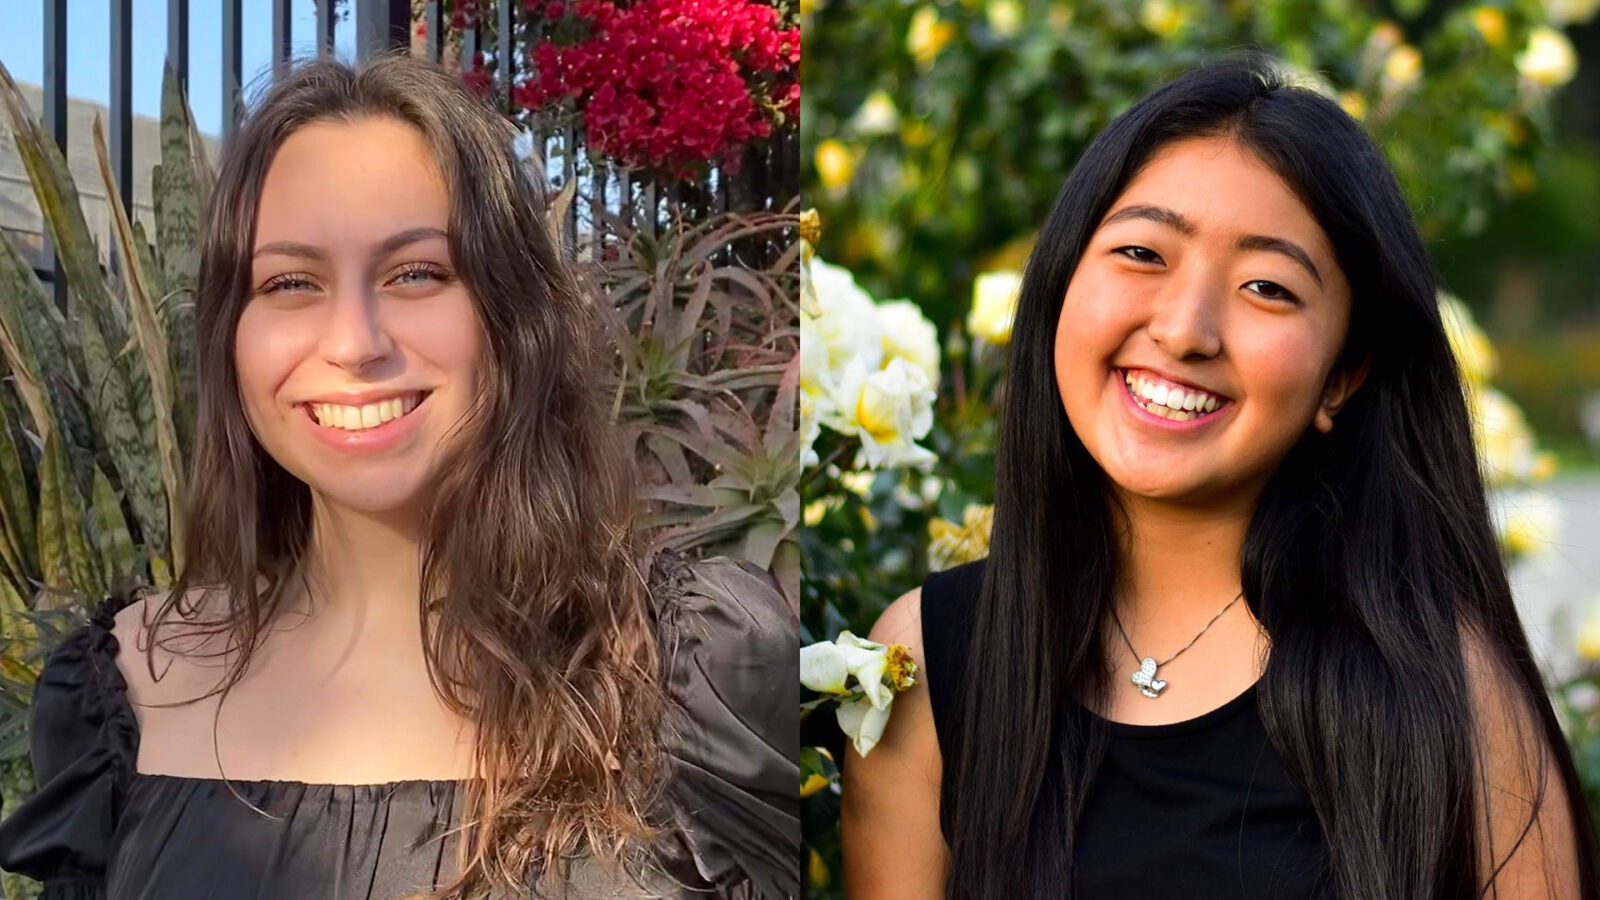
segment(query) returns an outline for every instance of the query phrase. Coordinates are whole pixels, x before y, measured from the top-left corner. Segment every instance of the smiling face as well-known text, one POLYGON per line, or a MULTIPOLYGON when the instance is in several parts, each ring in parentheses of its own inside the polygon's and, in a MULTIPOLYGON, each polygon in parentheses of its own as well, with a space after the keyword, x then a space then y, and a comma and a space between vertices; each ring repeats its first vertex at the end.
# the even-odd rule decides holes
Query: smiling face
POLYGON ((277 462, 327 500, 365 511, 393 510, 411 505, 428 485, 449 434, 471 405, 482 337, 473 297, 455 274, 446 237, 450 208, 444 177, 419 130, 388 117, 349 122, 313 122, 294 131, 277 150, 263 183, 256 224, 249 298, 236 327, 235 360, 243 409, 256 438, 277 462))
POLYGON ((1248 150, 1226 138, 1190 138, 1163 147, 1117 197, 1085 247, 1062 304, 1055 341, 1055 376, 1066 415, 1087 449, 1122 493, 1179 503, 1252 502, 1277 466, 1307 428, 1332 429, 1332 416, 1360 381, 1360 373, 1334 372, 1350 317, 1351 293, 1326 234, 1283 180, 1248 150))

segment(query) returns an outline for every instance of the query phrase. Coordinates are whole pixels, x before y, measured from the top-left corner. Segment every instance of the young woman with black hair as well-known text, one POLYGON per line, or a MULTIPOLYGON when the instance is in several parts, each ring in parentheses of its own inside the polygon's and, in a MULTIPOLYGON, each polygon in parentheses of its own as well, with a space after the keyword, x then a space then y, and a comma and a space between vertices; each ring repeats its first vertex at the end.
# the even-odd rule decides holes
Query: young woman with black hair
POLYGON ((933 575, 882 614, 871 637, 911 645, 925 677, 899 701, 884 737, 870 757, 848 756, 842 798, 847 881, 851 898, 1186 897, 1595 898, 1594 841, 1576 773, 1514 608, 1488 514, 1462 383, 1441 322, 1430 259, 1381 152, 1340 107, 1254 56, 1235 56, 1188 73, 1142 99, 1095 139, 1065 182, 1027 266, 1014 328, 997 464, 995 518, 989 559, 933 575))

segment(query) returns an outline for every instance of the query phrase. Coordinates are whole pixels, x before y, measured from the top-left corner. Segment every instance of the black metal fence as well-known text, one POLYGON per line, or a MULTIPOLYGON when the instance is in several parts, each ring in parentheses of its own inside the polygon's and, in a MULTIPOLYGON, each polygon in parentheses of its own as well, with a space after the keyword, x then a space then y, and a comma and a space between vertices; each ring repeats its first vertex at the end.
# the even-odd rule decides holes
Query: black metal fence
MULTIPOLYGON (((569 241, 599 256, 602 243, 586 238, 604 233, 607 213, 660 228, 678 214, 693 219, 721 212, 783 209, 798 194, 798 136, 793 129, 745 150, 738 175, 712 165, 704 178, 694 181, 664 181, 647 172, 629 171, 591 153, 580 128, 541 129, 533 125, 532 149, 544 164, 547 178, 556 189, 576 180, 578 201, 567 212, 566 230, 569 241)), ((323 57, 335 53, 335 26, 340 15, 353 13, 357 61, 399 47, 445 64, 472 60, 480 50, 502 63, 495 66, 495 90, 509 113, 509 97, 518 66, 503 64, 519 58, 515 12, 517 0, 494 2, 494 46, 483 46, 477 26, 458 33, 449 41, 440 1, 428 0, 414 13, 412 0, 315 0, 315 51, 323 57), (414 16, 423 24, 421 46, 413 46, 414 16), (456 60, 443 58, 453 48, 456 60)), ((132 133, 132 0, 108 0, 110 17, 108 149, 120 196, 132 217, 134 167, 132 133)), ((67 0, 43 0, 43 124, 64 153, 67 146, 67 0)), ((221 0, 223 141, 233 134, 244 109, 241 64, 241 0, 221 0)), ((189 0, 167 0, 167 59, 187 95, 189 84, 189 0)), ((271 68, 280 73, 292 58, 291 0, 266 0, 271 6, 271 68)), ((45 230, 40 277, 54 284, 58 302, 65 308, 65 281, 45 230)), ((763 240, 736 248, 751 264, 760 264, 783 249, 763 240)))

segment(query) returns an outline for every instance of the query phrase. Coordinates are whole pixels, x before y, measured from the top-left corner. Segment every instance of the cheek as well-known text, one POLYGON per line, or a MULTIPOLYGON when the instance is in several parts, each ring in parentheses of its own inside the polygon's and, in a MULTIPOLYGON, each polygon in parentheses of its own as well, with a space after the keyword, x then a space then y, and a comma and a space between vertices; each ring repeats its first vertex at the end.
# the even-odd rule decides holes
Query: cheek
POLYGON ((396 337, 427 361, 428 367, 447 374, 469 394, 474 389, 481 356, 486 349, 481 322, 471 295, 464 290, 459 290, 420 305, 391 320, 396 337))
POLYGON ((254 307, 247 307, 240 318, 235 337, 234 359, 242 402, 253 426, 270 407, 280 388, 288 379, 299 361, 304 358, 306 348, 315 338, 315 330, 291 317, 266 312, 254 307))

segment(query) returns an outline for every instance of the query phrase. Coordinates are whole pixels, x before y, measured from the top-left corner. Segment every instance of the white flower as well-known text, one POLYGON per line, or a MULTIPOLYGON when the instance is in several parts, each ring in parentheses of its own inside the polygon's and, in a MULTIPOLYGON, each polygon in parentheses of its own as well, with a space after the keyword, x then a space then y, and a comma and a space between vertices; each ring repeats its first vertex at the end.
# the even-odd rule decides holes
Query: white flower
POLYGON ((1021 275, 1013 270, 979 274, 974 284, 973 303, 965 325, 970 336, 981 338, 993 344, 1005 344, 1009 342, 1021 284, 1021 275))
POLYGON ((1469 309, 1457 297, 1441 292, 1437 299, 1450 346, 1465 379, 1471 384, 1481 384, 1492 376, 1496 367, 1495 353, 1487 337, 1475 321, 1469 309))
POLYGON ((865 699, 842 702, 836 710, 836 719, 841 729, 851 740, 857 752, 865 757, 880 740, 890 717, 891 704, 880 708, 865 699))
POLYGON ((850 127, 856 133, 862 135, 880 135, 893 133, 897 129, 899 121, 897 108, 888 93, 880 88, 871 93, 862 104, 850 121, 850 127))
POLYGON ((832 408, 823 416, 823 423, 842 434, 859 436, 867 468, 910 466, 930 467, 937 457, 914 442, 928 434, 933 422, 932 406, 936 393, 922 370, 902 358, 895 358, 883 369, 870 372, 861 356, 846 365, 834 392, 832 408))
POLYGON ((1475 439, 1487 482, 1492 486, 1513 482, 1533 480, 1540 459, 1533 435, 1519 407, 1509 397, 1492 387, 1477 386, 1468 391, 1469 408, 1472 414, 1475 439))
POLYGON ((824 641, 809 645, 800 649, 800 681, 805 687, 818 693, 837 694, 847 693, 846 680, 850 674, 843 650, 837 643, 824 641))
POLYGON ((1559 86, 1571 80, 1577 68, 1577 57, 1572 45, 1566 36, 1558 30, 1545 26, 1532 29, 1526 49, 1516 57, 1516 66, 1524 77, 1537 84, 1549 87, 1559 86))
POLYGON ((820 424, 819 407, 829 402, 825 395, 816 395, 802 390, 799 395, 800 415, 800 436, 801 440, 800 459, 802 467, 815 466, 820 462, 820 458, 814 448, 815 441, 820 437, 820 424))
POLYGON ((1589 614, 1582 626, 1577 637, 1577 651, 1580 657, 1591 662, 1600 662, 1600 599, 1593 604, 1589 614))
POLYGON ((886 363, 895 358, 904 358, 924 371, 932 385, 937 386, 940 374, 940 350, 936 327, 911 300, 894 300, 877 304, 877 311, 883 337, 884 358, 886 363))
POLYGON ((826 370, 830 372, 842 368, 853 359, 860 359, 872 370, 879 368, 882 358, 882 335, 873 298, 855 282, 853 275, 847 269, 827 263, 814 255, 808 265, 802 269, 803 305, 810 302, 815 332, 826 352, 826 370))
POLYGON ((1592 19, 1600 8, 1600 0, 1543 0, 1543 7, 1550 24, 1558 27, 1573 24, 1582 24, 1592 19))
POLYGON ((1564 517, 1559 501, 1542 491, 1532 490, 1520 490, 1509 492, 1491 492, 1491 517, 1495 524, 1502 546, 1516 556, 1535 555, 1549 552, 1560 538, 1564 517))

